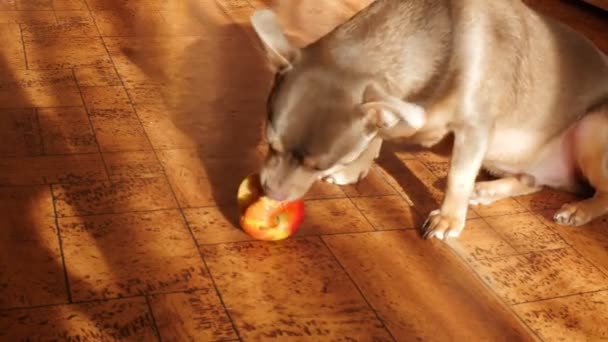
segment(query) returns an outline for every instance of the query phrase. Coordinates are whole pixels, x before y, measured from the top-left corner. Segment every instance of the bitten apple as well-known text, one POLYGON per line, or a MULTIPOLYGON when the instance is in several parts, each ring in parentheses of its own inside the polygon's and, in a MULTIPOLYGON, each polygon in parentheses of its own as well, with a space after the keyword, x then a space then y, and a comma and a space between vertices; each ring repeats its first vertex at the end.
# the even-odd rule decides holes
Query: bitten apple
POLYGON ((254 238, 259 240, 274 241, 286 239, 294 233, 303 221, 304 211, 304 202, 300 200, 282 202, 276 201, 264 195, 258 174, 247 176, 239 186, 237 197, 241 216, 240 223, 244 231, 254 238))

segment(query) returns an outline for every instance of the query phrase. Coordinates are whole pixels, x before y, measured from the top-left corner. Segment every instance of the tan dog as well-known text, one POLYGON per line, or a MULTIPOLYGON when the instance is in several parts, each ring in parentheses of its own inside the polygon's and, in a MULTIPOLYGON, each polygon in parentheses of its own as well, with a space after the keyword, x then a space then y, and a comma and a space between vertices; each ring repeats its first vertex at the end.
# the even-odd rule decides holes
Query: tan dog
POLYGON ((608 58, 581 35, 558 23, 535 12, 517 0, 491 1, 469 0, 378 0, 350 20, 307 47, 300 49, 292 45, 283 33, 274 14, 269 9, 256 12, 251 21, 265 48, 276 77, 268 102, 267 138, 271 151, 261 173, 264 186, 270 196, 283 200, 302 197, 316 179, 324 178, 342 184, 355 182, 365 175, 379 150, 383 138, 408 137, 413 142, 431 146, 453 131, 455 139, 445 198, 440 209, 431 212, 425 224, 425 237, 457 237, 464 227, 468 203, 487 204, 506 197, 528 194, 547 186, 576 192, 589 183, 595 190, 595 195, 587 200, 566 205, 554 216, 557 222, 569 225, 581 225, 608 212, 608 58), (482 166, 502 179, 474 184, 482 166))

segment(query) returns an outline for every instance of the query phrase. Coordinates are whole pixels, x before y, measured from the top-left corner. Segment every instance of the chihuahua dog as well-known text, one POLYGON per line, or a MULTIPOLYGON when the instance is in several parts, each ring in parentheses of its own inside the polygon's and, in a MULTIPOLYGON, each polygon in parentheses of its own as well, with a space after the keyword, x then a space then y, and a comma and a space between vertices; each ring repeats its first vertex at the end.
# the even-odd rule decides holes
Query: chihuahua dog
POLYGON ((485 1, 475 0, 377 0, 331 32, 304 48, 295 47, 284 33, 274 12, 260 9, 252 17, 252 25, 265 49, 270 67, 275 73, 274 84, 268 98, 268 124, 265 132, 270 152, 260 175, 267 195, 279 200, 291 200, 302 197, 316 180, 323 179, 339 184, 355 183, 366 175, 385 139, 405 138, 414 143, 430 147, 451 132, 455 136, 445 196, 439 209, 431 212, 423 227, 424 238, 458 237, 463 229, 469 203, 483 205, 508 197, 533 193, 545 186, 575 192, 589 185, 596 191, 592 198, 564 205, 555 215, 555 221, 565 225, 582 225, 608 212, 608 58, 588 40, 564 25, 534 11, 518 0, 485 1), (497 180, 474 183, 482 167, 497 176, 497 180))

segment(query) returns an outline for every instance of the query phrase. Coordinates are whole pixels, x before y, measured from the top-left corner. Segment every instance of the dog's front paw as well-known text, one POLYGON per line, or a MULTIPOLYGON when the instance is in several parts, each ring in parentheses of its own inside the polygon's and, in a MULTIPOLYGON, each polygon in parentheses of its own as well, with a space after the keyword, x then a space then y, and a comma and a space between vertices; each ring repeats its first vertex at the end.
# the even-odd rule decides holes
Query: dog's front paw
POLYGON ((451 215, 443 214, 440 210, 432 211, 423 225, 423 239, 429 239, 434 237, 440 240, 450 237, 453 238, 459 237, 465 225, 464 219, 461 219, 451 215))
POLYGON ((369 172, 369 169, 364 170, 360 170, 344 169, 344 170, 331 174, 323 178, 323 180, 329 183, 342 186, 347 185, 356 184, 361 180, 366 177, 369 172))

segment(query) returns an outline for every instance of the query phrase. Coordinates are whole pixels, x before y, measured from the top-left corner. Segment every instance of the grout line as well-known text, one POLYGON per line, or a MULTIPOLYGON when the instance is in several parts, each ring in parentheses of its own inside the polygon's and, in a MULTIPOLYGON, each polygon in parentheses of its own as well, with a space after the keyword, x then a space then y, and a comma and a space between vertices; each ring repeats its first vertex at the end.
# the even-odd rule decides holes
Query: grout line
POLYGON ((21 307, 9 307, 0 309, 0 313, 4 313, 17 311, 24 310, 32 310, 57 307, 64 306, 80 305, 83 304, 102 303, 107 301, 129 299, 132 297, 122 297, 120 298, 115 298, 104 300, 79 301, 71 301, 64 303, 56 303, 48 304, 36 305, 21 307))
POLYGON ((579 296, 583 295, 592 294, 603 292, 607 292, 608 294, 608 286, 604 287, 604 288, 596 290, 579 292, 571 294, 556 296, 549 298, 545 298, 536 300, 532 300, 511 304, 512 307, 520 306, 528 304, 531 304, 545 302, 553 300, 579 296))
POLYGON ((97 154, 99 154, 105 170, 107 180, 111 179, 110 178, 110 173, 104 158, 101 147, 97 138, 95 127, 93 124, 89 110, 90 109, 86 106, 86 102, 82 90, 82 89, 78 81, 76 76, 75 69, 71 67, 71 73, 73 77, 81 99, 84 108, 86 113, 87 120, 89 124, 89 128, 90 128, 93 134, 94 140, 97 147, 97 154))
POLYGON ((114 215, 115 216, 119 216, 131 214, 139 214, 156 213, 161 212, 176 211, 181 208, 175 207, 167 207, 169 208, 150 209, 127 211, 105 212, 89 214, 77 215, 60 216, 59 219, 76 218, 76 217, 81 218, 93 218, 97 217, 114 215))
POLYGON ((61 263, 63 267, 64 275, 64 279, 66 288, 68 303, 72 303, 73 301, 71 294, 71 288, 70 286, 68 270, 66 265, 64 252, 63 247, 63 241, 61 236, 61 232, 59 224, 59 218, 57 212, 56 204, 55 199, 55 194, 54 196, 52 185, 49 185, 49 190, 51 194, 51 197, 54 214, 54 219, 58 241, 60 254, 61 258, 61 263))
POLYGON ((208 291, 210 288, 201 287, 199 288, 189 289, 183 290, 163 291, 147 293, 137 293, 139 294, 121 296, 104 298, 98 298, 86 300, 72 301, 68 303, 57 303, 37 305, 28 306, 20 307, 9 307, 0 309, 0 313, 14 311, 23 310, 27 310, 62 306, 87 304, 104 303, 108 302, 126 300, 138 298, 143 298, 146 296, 167 295, 176 294, 189 294, 198 292, 203 291, 208 291))
POLYGON ((158 326, 150 301, 148 294, 146 294, 145 296, 144 294, 145 301, 149 311, 152 321, 155 333, 156 333, 159 342, 162 342, 162 338, 158 326))
MULTIPOLYGON (((162 163, 161 163, 156 150, 152 149, 156 160, 160 164, 164 178, 168 185, 174 200, 178 206, 177 210, 179 210, 181 216, 191 236, 193 242, 199 252, 199 256, 209 276, 209 278, 213 286, 215 292, 219 299, 221 304, 224 309, 233 329, 239 340, 243 340, 226 306, 213 276, 201 251, 200 247, 183 211, 179 206, 178 198, 171 184, 170 180, 162 163)), ((120 82, 122 87, 125 91, 129 100, 129 104, 133 110, 150 146, 153 146, 149 136, 143 125, 142 121, 131 97, 119 72, 118 71, 117 67, 104 39, 102 39, 102 42, 120 82)), ((96 22, 95 22, 98 32, 102 35, 96 22)))
MULTIPOLYGON (((199 256, 207 272, 215 293, 219 300, 221 305, 225 312, 230 322, 231 326, 233 330, 237 336, 239 341, 242 341, 242 337, 239 330, 238 330, 233 318, 230 313, 226 305, 223 297, 203 254, 201 247, 197 240, 191 227, 182 209, 180 209, 180 213, 198 251, 199 256)), ((170 190, 173 192, 173 189, 170 190)))
MULTIPOLYGON (((486 282, 473 266, 473 264, 469 263, 464 256, 459 253, 455 248, 448 244, 446 244, 453 255, 460 259, 464 266, 469 269, 474 277, 478 279, 488 291, 490 293, 509 310, 528 332, 542 341, 541 336, 524 321, 515 311, 510 303, 498 293, 495 290, 490 284, 486 282)), ((563 249, 572 247, 563 237, 546 224, 542 222, 539 222, 558 235, 569 247, 562 247, 551 249, 547 249, 540 251, 535 251, 522 253, 507 239, 487 221, 488 218, 497 217, 509 216, 513 214, 483 216, 476 212, 478 217, 474 219, 480 219, 508 245, 518 254, 507 256, 510 257, 518 257, 543 252, 563 249)), ((536 216, 536 213, 532 211, 526 206, 515 199, 516 203, 521 206, 524 211, 518 214, 526 214, 536 216)), ((442 178, 433 172, 424 161, 417 158, 418 161, 432 174, 438 179, 442 178)), ((483 260, 491 260, 502 259, 505 257, 499 257, 495 258, 487 258, 483 260)), ((583 256, 583 258, 596 268, 598 267, 583 256)), ((573 250, 580 255, 580 253, 575 249, 573 250)), ((607 289, 599 290, 600 292, 607 289)), ((601 270, 599 271, 604 274, 601 270)))
POLYGON ((55 24, 58 25, 59 23, 59 22, 54 4, 54 1, 51 1, 51 5, 55 21, 55 24))
POLYGON ((576 248, 567 241, 566 242, 572 250, 582 258, 587 261, 590 265, 597 269, 600 273, 607 277, 608 277, 608 272, 602 267, 598 266, 595 262, 591 260, 581 253, 579 252, 577 248, 576 248))
MULTIPOLYGON (((75 153, 58 153, 44 154, 34 155, 34 154, 18 156, 12 156, 0 157, 0 160, 10 160, 31 158, 54 157, 85 156, 96 155, 100 153, 101 152, 79 152, 75 153)), ((144 152, 142 151, 120 151, 115 153, 126 152, 144 152)))
MULTIPOLYGON (((36 121, 37 129, 37 133, 40 140, 40 144, 42 156, 46 155, 46 148, 44 140, 43 132, 42 127, 40 123, 40 119, 38 109, 34 107, 33 111, 34 117, 36 121)), ((31 156, 35 158, 37 156, 31 156)))
MULTIPOLYGON (((508 239, 491 225, 488 221, 487 218, 500 217, 502 216, 485 217, 481 217, 480 215, 479 219, 484 222, 486 226, 490 228, 491 232, 492 231, 504 242, 512 249, 516 252, 517 256, 522 254, 515 245, 513 245, 511 241, 508 239)), ((488 259, 492 259, 490 258, 485 258, 488 259)), ((512 215, 507 215, 510 216, 512 215)))
MULTIPOLYGON (((24 110, 27 109, 33 110, 34 109, 51 109, 72 108, 85 108, 84 105, 80 106, 73 105, 71 106, 49 106, 27 107, 1 107, 0 110, 1 111, 24 110)), ((53 71, 62 70, 66 71, 70 69, 47 69, 43 71, 53 71)), ((43 69, 29 69, 29 71, 40 71, 43 69)), ((14 87, 17 88, 19 87, 14 87)))
POLYGON ((179 208, 177 209, 181 216, 184 224, 188 230, 192 239, 192 240, 198 251, 199 256, 208 275, 216 295, 218 298, 230 322, 231 326, 233 330, 237 336, 240 342, 242 338, 232 316, 231 316, 215 280, 208 265, 202 252, 201 247, 188 221, 183 208, 179 207, 179 201, 167 174, 164 165, 160 161, 155 150, 154 152, 155 156, 161 167, 163 175, 169 186, 169 188, 179 208))
POLYGON ((507 302, 506 298, 503 298, 500 294, 496 292, 494 288, 487 283, 484 279, 471 264, 467 261, 465 257, 459 253, 450 245, 450 244, 444 243, 451 254, 458 258, 465 268, 469 270, 472 276, 478 280, 483 287, 487 289, 489 295, 493 297, 509 312, 518 320, 524 329, 530 334, 537 337, 540 342, 542 339, 538 333, 523 320, 514 310, 511 304, 507 302))
POLYGON ((26 50, 25 42, 23 32, 22 24, 18 24, 20 31, 20 38, 23 50, 24 59, 25 65, 25 70, 30 70, 26 50))
POLYGON ((359 286, 354 280, 351 275, 348 271, 339 260, 333 251, 326 242, 322 236, 318 237, 318 238, 328 251, 336 263, 337 263, 348 278, 353 286, 354 286, 361 297, 367 305, 369 309, 373 311, 376 318, 381 324, 385 331, 386 331, 393 341, 397 341, 396 340, 392 333, 385 323, 385 322, 380 316, 378 312, 370 302, 367 298, 364 293, 359 286))

